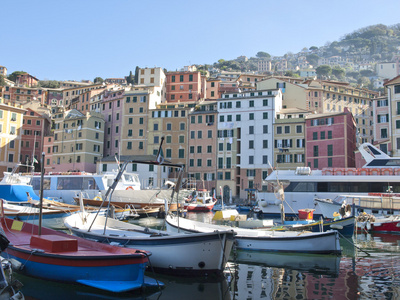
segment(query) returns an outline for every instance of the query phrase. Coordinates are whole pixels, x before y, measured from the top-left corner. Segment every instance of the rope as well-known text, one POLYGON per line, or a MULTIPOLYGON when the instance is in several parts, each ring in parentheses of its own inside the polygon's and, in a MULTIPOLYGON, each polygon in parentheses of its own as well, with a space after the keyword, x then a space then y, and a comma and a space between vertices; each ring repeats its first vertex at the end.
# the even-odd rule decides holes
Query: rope
POLYGON ((157 285, 160 291, 161 291, 161 288, 159 282, 155 276, 155 272, 151 263, 151 261, 149 255, 144 251, 139 250, 136 252, 143 253, 148 259, 149 265, 153 274, 153 276, 157 283, 157 285))
POLYGON ((358 247, 348 239, 341 233, 338 230, 337 232, 339 233, 340 237, 345 239, 345 240, 351 244, 356 248, 365 253, 369 256, 370 256, 372 255, 368 252, 364 250, 359 247, 358 247))

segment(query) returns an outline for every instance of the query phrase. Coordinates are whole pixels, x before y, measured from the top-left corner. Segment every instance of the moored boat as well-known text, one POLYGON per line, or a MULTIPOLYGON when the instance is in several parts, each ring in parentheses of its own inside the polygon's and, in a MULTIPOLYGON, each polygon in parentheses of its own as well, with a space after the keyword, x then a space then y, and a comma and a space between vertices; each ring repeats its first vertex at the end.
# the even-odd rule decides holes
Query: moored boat
POLYGON ((221 277, 234 242, 234 235, 233 231, 223 230, 205 233, 194 233, 190 234, 180 233, 171 233, 164 231, 152 229, 132 224, 101 216, 97 216, 83 212, 79 212, 65 219, 65 225, 74 235, 103 243, 111 243, 114 245, 144 249, 152 253, 150 261, 153 268, 157 272, 175 275, 192 276, 208 276, 221 277))
POLYGON ((313 232, 275 231, 263 230, 239 228, 227 226, 205 223, 187 219, 171 214, 167 214, 166 219, 169 230, 184 230, 188 232, 212 232, 215 230, 223 230, 230 229, 235 231, 236 247, 240 249, 258 251, 272 251, 295 252, 304 253, 327 254, 337 254, 341 252, 339 241, 339 236, 338 232, 333 230, 325 232, 313 232))
POLYGON ((216 199, 210 195, 209 191, 208 191, 204 189, 198 189, 191 195, 186 199, 185 200, 184 209, 185 209, 189 212, 210 212, 213 208, 216 203, 217 203, 217 199, 216 199))
POLYGON ((124 248, 102 244, 69 235, 62 232, 15 220, 5 217, 3 213, 0 219, 0 226, 11 243, 2 254, 4 258, 17 260, 20 264, 17 271, 27 275, 48 280, 81 284, 113 292, 122 292, 141 288, 147 285, 154 285, 158 284, 152 279, 145 279, 144 272, 151 253, 141 250, 124 248))

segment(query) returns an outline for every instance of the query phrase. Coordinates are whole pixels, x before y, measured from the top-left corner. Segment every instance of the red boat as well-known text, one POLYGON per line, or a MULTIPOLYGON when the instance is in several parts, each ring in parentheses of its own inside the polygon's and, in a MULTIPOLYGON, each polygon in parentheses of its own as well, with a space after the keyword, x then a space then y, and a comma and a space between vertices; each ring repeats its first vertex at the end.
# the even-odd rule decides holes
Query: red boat
POLYGON ((388 218, 379 219, 379 217, 375 222, 371 222, 370 226, 371 226, 370 232, 371 231, 378 232, 385 232, 400 233, 400 217, 398 216, 392 216, 388 218))
POLYGON ((185 209, 189 212, 210 212, 213 208, 217 201, 215 198, 210 195, 209 191, 205 190, 206 189, 202 189, 200 190, 196 190, 194 194, 194 195, 189 196, 185 201, 184 209, 185 209))

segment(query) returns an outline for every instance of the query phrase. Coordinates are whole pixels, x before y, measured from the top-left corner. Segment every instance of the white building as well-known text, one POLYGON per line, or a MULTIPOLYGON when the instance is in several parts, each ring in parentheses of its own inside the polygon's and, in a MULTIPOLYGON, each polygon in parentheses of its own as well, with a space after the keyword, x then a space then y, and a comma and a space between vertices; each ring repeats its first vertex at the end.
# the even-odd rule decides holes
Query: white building
POLYGON ((246 198, 246 189, 261 188, 262 181, 266 176, 269 167, 269 162, 273 163, 273 125, 276 113, 280 111, 282 107, 282 93, 280 89, 270 89, 251 92, 225 94, 218 101, 218 137, 217 146, 218 150, 217 157, 217 186, 231 184, 232 180, 222 177, 224 169, 232 169, 236 174, 236 178, 233 182, 235 185, 236 195, 240 195, 240 198, 246 198))

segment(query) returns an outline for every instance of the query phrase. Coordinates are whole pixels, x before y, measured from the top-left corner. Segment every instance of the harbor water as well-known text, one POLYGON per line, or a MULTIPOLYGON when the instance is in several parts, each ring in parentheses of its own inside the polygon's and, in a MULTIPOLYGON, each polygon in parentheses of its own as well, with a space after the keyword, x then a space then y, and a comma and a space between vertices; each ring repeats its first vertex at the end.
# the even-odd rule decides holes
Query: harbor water
MULTIPOLYGON (((342 237, 340 241, 343 255, 319 255, 276 253, 249 251, 233 250, 225 272, 225 277, 220 280, 199 278, 184 278, 154 274, 149 271, 147 275, 157 279, 164 284, 163 288, 151 290, 147 289, 123 294, 114 294, 87 287, 40 280, 13 273, 15 277, 24 285, 22 291, 26 299, 178 299, 244 299, 248 300, 253 299, 400 299, 400 235, 378 233, 370 234, 355 234, 352 238, 342 237)), ((188 214, 189 218, 205 221, 212 219, 212 213, 188 214)), ((156 227, 162 226, 161 219, 144 225, 156 227)), ((150 222, 148 219, 139 222, 150 222)))

